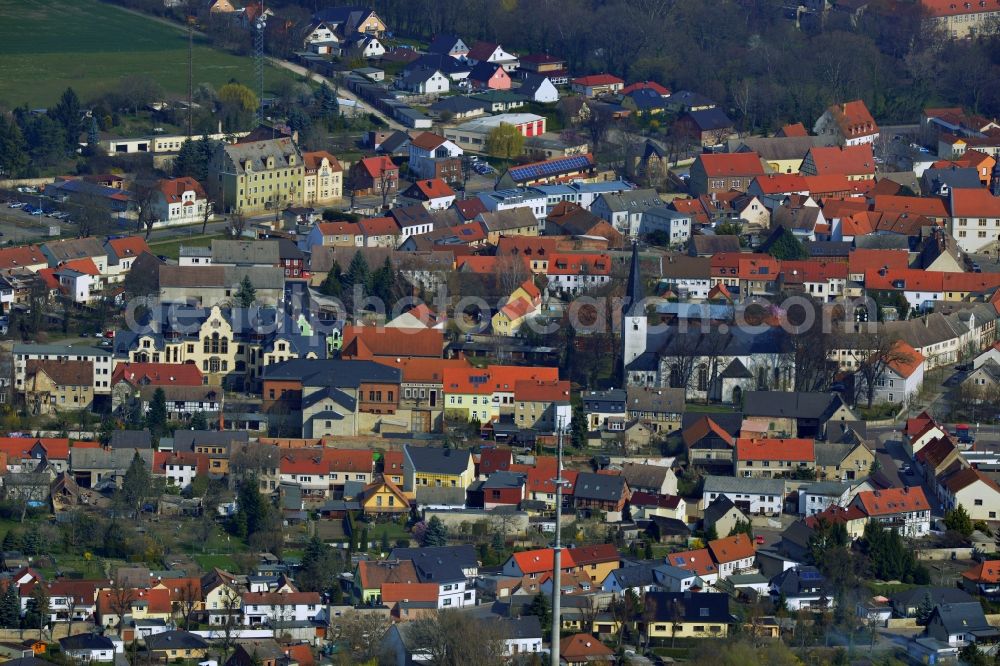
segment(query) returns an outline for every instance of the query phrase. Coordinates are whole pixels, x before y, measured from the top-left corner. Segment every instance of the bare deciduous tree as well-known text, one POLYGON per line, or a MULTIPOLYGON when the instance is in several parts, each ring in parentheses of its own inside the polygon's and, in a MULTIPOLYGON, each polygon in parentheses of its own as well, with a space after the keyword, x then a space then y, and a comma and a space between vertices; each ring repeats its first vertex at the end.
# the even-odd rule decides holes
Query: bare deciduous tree
POLYGON ((357 610, 347 612, 339 619, 339 634, 341 642, 347 646, 352 656, 358 663, 377 658, 380 650, 381 640, 392 624, 391 619, 388 614, 380 610, 357 610))

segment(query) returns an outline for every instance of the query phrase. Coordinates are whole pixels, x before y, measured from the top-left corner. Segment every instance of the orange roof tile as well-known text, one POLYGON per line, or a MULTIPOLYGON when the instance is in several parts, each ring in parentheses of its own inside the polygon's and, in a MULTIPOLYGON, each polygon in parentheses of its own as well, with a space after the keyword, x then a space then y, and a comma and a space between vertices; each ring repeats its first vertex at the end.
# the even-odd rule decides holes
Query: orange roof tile
POLYGON ((417 602, 438 602, 439 585, 435 583, 409 583, 387 582, 382 584, 381 589, 382 602, 388 606, 402 601, 417 602))
POLYGON ((837 146, 816 146, 811 149, 810 154, 816 170, 816 175, 873 175, 875 171, 875 162, 871 144, 861 144, 863 145, 841 147, 837 146))
POLYGON ((932 218, 948 218, 948 212, 943 201, 938 198, 932 198, 886 195, 877 195, 872 206, 873 211, 900 213, 908 213, 926 216, 932 218))
POLYGON ((908 378, 925 362, 925 357, 918 351, 906 342, 898 339, 893 345, 891 355, 886 365, 904 379, 908 378))
POLYGON ((869 517, 889 515, 919 511, 930 511, 930 507, 922 488, 918 486, 902 488, 890 488, 872 491, 861 491, 854 500, 869 517))
POLYGON ((985 187, 975 189, 954 189, 951 193, 951 217, 966 217, 995 218, 1000 217, 1000 197, 993 196, 985 187))
POLYGON ((962 573, 962 577, 973 582, 992 584, 1000 583, 1000 560, 987 560, 979 563, 962 573))
POLYGON ((856 100, 833 106, 827 108, 845 139, 853 139, 870 135, 878 132, 878 128, 873 117, 862 100, 856 100))
POLYGON ((568 402, 570 398, 570 381, 563 381, 520 380, 515 383, 514 392, 514 401, 547 402, 568 402))
POLYGON ((745 533, 740 533, 735 535, 708 542, 707 547, 713 558, 719 564, 721 564, 751 558, 755 556, 755 546, 752 540, 745 533))
POLYGON ((759 156, 756 152, 746 152, 744 153, 719 153, 711 154, 707 153, 699 154, 696 159, 701 162, 705 172, 709 177, 732 176, 763 176, 765 172, 759 156))
POLYGON ((814 446, 815 442, 811 439, 787 438, 772 438, 764 439, 740 438, 736 441, 736 459, 746 461, 764 460, 769 461, 787 461, 806 462, 815 460, 814 446))
POLYGON ((121 381, 126 381, 135 386, 142 385, 151 385, 155 386, 166 385, 191 386, 203 386, 202 372, 192 363, 177 364, 163 363, 137 363, 123 362, 116 365, 112 377, 112 386, 121 381))
POLYGON ((150 249, 144 238, 140 236, 127 236, 122 238, 111 239, 107 242, 114 250, 115 254, 120 258, 129 257, 136 257, 145 252, 150 252, 150 249))
POLYGON ((306 171, 316 171, 321 165, 324 158, 328 160, 330 166, 333 171, 343 171, 343 168, 335 156, 326 151, 311 151, 301 153, 306 171))

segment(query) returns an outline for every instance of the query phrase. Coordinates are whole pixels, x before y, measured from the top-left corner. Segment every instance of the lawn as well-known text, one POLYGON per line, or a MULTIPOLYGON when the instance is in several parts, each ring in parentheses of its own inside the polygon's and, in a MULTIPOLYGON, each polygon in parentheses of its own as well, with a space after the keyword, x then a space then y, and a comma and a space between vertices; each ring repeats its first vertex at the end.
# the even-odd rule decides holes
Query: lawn
POLYGON ((195 247, 207 247, 211 245, 212 240, 222 238, 225 236, 217 234, 218 235, 211 235, 187 237, 180 239, 172 239, 164 241, 149 243, 150 250, 157 256, 164 256, 174 259, 178 259, 180 246, 195 247))
MULTIPOLYGON (((67 86, 72 86, 84 101, 115 88, 122 77, 132 74, 144 74, 159 82, 168 94, 187 95, 188 41, 185 31, 95 0, 0 0, 0 105, 15 106, 24 103, 34 107, 53 105, 67 86)), ((233 79, 250 84, 253 78, 252 60, 212 48, 204 39, 195 38, 194 50, 194 84, 206 82, 218 87, 233 79)), ((293 77, 291 73, 268 67, 265 80, 265 88, 282 78, 293 77)))
POLYGON ((223 570, 234 571, 238 569, 230 555, 222 554, 208 554, 202 555, 194 553, 191 557, 206 571, 210 571, 214 568, 218 568, 223 570))

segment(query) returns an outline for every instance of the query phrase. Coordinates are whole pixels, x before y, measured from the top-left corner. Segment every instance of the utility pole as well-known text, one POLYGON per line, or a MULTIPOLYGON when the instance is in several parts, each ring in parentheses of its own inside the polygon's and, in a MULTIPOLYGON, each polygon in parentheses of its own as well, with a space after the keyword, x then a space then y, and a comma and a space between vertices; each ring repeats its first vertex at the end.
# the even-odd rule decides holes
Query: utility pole
POLYGON ((554 480, 556 488, 556 505, 555 536, 553 566, 552 621, 550 657, 551 655, 551 666, 559 666, 560 660, 561 599, 561 526, 562 492, 563 480, 562 476, 563 438, 563 418, 559 417, 557 421, 557 474, 554 480))
POLYGON ((189 77, 188 84, 188 111, 187 136, 189 140, 193 133, 193 27, 190 16, 188 19, 189 63, 188 73, 189 77))
POLYGON ((264 56, 264 50, 265 46, 264 39, 267 18, 265 12, 263 0, 261 0, 260 7, 260 13, 254 24, 255 31, 254 36, 254 58, 259 98, 259 106, 257 112, 257 121, 258 125, 264 122, 264 71, 265 67, 264 56))

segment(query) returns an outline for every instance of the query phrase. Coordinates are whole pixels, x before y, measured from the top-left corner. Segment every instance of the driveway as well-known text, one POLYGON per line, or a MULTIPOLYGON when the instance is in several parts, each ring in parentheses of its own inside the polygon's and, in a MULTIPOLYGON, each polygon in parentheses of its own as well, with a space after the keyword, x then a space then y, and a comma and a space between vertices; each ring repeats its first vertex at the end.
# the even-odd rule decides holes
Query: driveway
POLYGON ((286 60, 268 57, 268 61, 274 66, 283 68, 318 83, 325 83, 336 90, 338 96, 357 102, 361 108, 385 122, 390 128, 395 130, 408 131, 403 125, 379 111, 344 87, 332 82, 326 77, 286 60))

